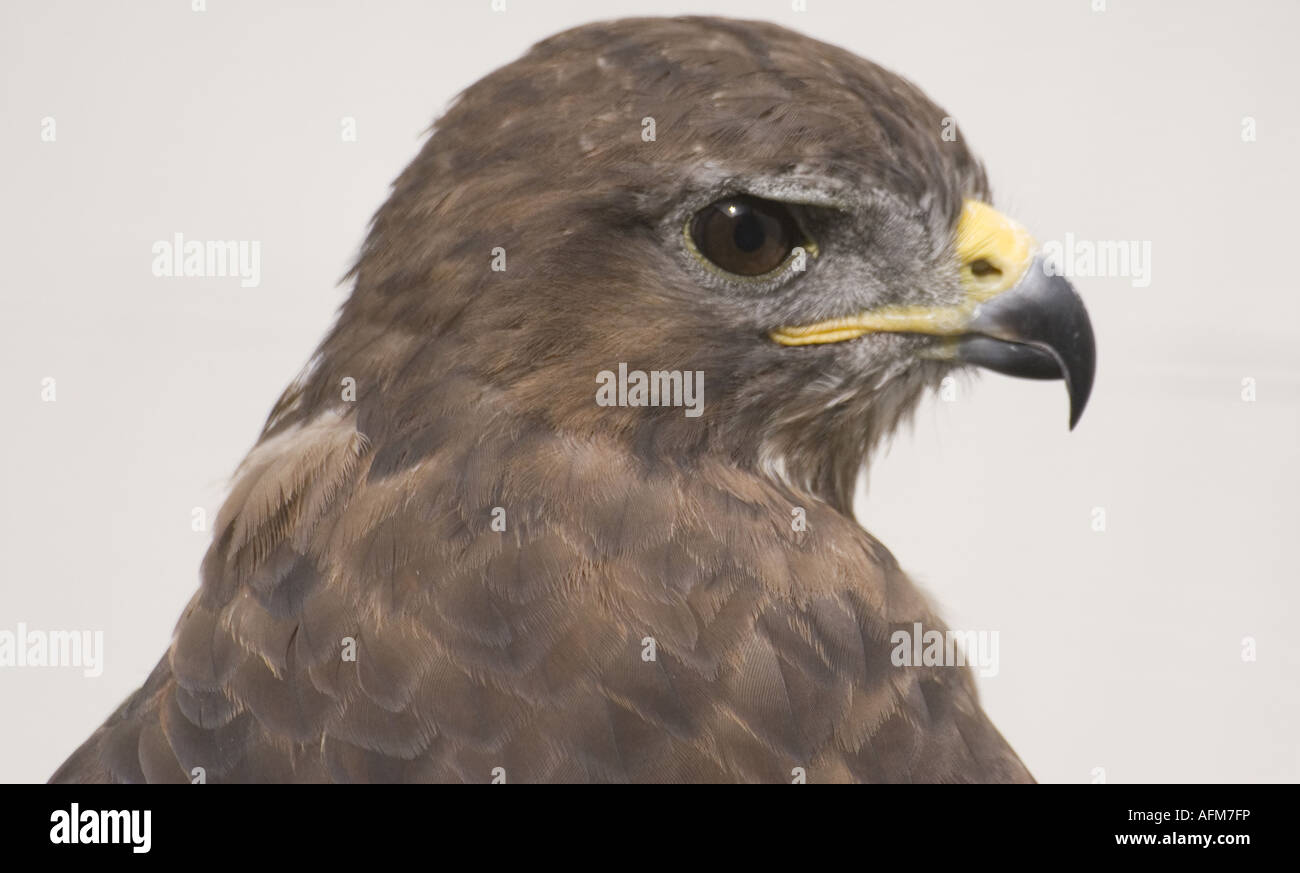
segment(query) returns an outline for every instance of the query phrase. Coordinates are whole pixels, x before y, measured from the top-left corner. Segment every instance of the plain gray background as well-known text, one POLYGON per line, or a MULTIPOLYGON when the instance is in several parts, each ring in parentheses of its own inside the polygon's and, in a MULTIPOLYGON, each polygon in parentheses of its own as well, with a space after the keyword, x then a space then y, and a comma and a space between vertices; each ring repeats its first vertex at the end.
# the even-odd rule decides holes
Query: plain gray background
POLYGON ((1000 632, 1000 674, 979 680, 986 709, 1040 781, 1111 781, 1294 781, 1300 777, 1296 563, 1300 289, 1296 270, 1298 4, 1245 3, 1063 2, 831 2, 659 3, 509 1, 499 13, 488 2, 320 4, 213 0, 198 14, 185 1, 124 3, 6 1, 0 8, 3 294, 0 300, 0 475, 0 628, 103 629, 106 671, 93 680, 74 669, 0 668, 0 780, 44 780, 155 665, 193 588, 207 535, 190 530, 193 506, 215 515, 227 482, 281 390, 308 358, 347 291, 338 285, 391 181, 416 152, 427 127, 458 91, 558 29, 622 15, 709 12, 767 19, 846 47, 911 79, 951 112, 991 173, 999 206, 1044 239, 1137 240, 1152 244, 1152 284, 1136 289, 1128 278, 1078 279, 1099 339, 1099 371, 1090 407, 1076 432, 1068 434, 1063 386, 987 375, 961 385, 954 400, 932 398, 875 464, 857 514, 941 604, 952 626, 1000 632), (191 238, 261 240, 263 280, 154 278, 150 245, 179 231, 191 238), (357 142, 341 142, 340 118, 356 118, 357 142), (57 402, 41 402, 41 379, 57 378, 57 402), (1255 638, 1259 659, 1242 661, 1242 638, 1255 638), (1242 142, 1243 117, 1255 118, 1257 141, 1242 142), (57 141, 40 140, 45 117, 56 119, 57 141), (1242 379, 1255 379, 1256 402, 1242 400, 1242 379), (1105 508, 1106 530, 1093 531, 1094 507, 1105 508))

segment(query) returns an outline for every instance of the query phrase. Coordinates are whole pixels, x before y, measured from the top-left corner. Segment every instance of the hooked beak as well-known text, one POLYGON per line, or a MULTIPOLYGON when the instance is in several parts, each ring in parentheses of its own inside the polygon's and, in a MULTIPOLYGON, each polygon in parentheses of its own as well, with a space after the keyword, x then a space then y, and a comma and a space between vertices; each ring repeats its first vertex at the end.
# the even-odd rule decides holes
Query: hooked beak
POLYGON ((958 229, 956 251, 961 264, 965 300, 953 306, 892 306, 803 326, 781 328, 770 333, 771 338, 782 345, 795 346, 840 342, 876 332, 927 334, 946 338, 926 356, 985 367, 1004 374, 1033 379, 1064 379, 1070 401, 1070 429, 1077 424, 1090 395, 1095 373, 1095 341, 1084 303, 1069 282, 1051 271, 1024 229, 985 204, 967 200, 958 229))
POLYGON ((1035 258, 1022 278, 1009 290, 977 306, 968 324, 968 332, 958 337, 952 356, 960 362, 984 367, 1007 375, 1037 379, 1064 379, 1070 401, 1070 429, 1078 423, 1089 397, 1095 373, 1095 342, 1090 322, 1082 300, 1069 282, 1059 275, 1050 275, 1041 256, 1035 258))

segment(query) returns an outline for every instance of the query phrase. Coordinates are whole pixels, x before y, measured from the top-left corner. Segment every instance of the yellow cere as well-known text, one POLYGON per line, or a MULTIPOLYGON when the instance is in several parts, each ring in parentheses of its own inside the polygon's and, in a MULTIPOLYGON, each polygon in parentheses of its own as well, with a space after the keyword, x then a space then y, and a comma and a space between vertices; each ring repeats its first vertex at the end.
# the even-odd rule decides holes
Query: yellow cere
POLYGON ((985 203, 967 199, 964 204, 956 235, 956 251, 966 296, 960 304, 945 306, 890 306, 806 325, 783 327, 771 332, 770 338, 783 345, 794 346, 841 342, 874 332, 917 333, 952 337, 963 332, 977 305, 1015 286, 1033 261, 1035 242, 1024 228, 985 203))

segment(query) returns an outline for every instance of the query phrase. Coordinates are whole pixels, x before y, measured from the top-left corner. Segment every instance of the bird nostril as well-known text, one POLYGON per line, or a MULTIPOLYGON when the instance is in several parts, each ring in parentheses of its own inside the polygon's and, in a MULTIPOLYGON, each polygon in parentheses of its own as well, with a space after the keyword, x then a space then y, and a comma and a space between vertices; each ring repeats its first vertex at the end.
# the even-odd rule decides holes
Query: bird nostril
POLYGON ((997 277, 1002 275, 1002 270, 985 258, 979 258, 969 263, 968 267, 972 274, 976 277, 982 278, 987 277, 997 277))

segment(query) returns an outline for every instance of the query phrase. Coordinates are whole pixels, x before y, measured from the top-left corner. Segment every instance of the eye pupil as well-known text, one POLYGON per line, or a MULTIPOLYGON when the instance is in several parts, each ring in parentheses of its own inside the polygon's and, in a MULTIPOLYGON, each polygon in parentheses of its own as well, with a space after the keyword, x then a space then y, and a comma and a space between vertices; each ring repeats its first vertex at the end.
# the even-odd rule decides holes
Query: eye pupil
POLYGON ((735 223, 735 230, 733 235, 735 244, 740 250, 749 253, 756 251, 763 244, 766 234, 761 222, 751 214, 747 214, 735 223))
POLYGON ((691 237, 700 255, 722 270, 741 276, 760 276, 777 270, 789 257, 795 246, 803 243, 804 237, 789 208, 780 202, 738 194, 716 202, 704 208, 693 218, 690 228, 691 237))

